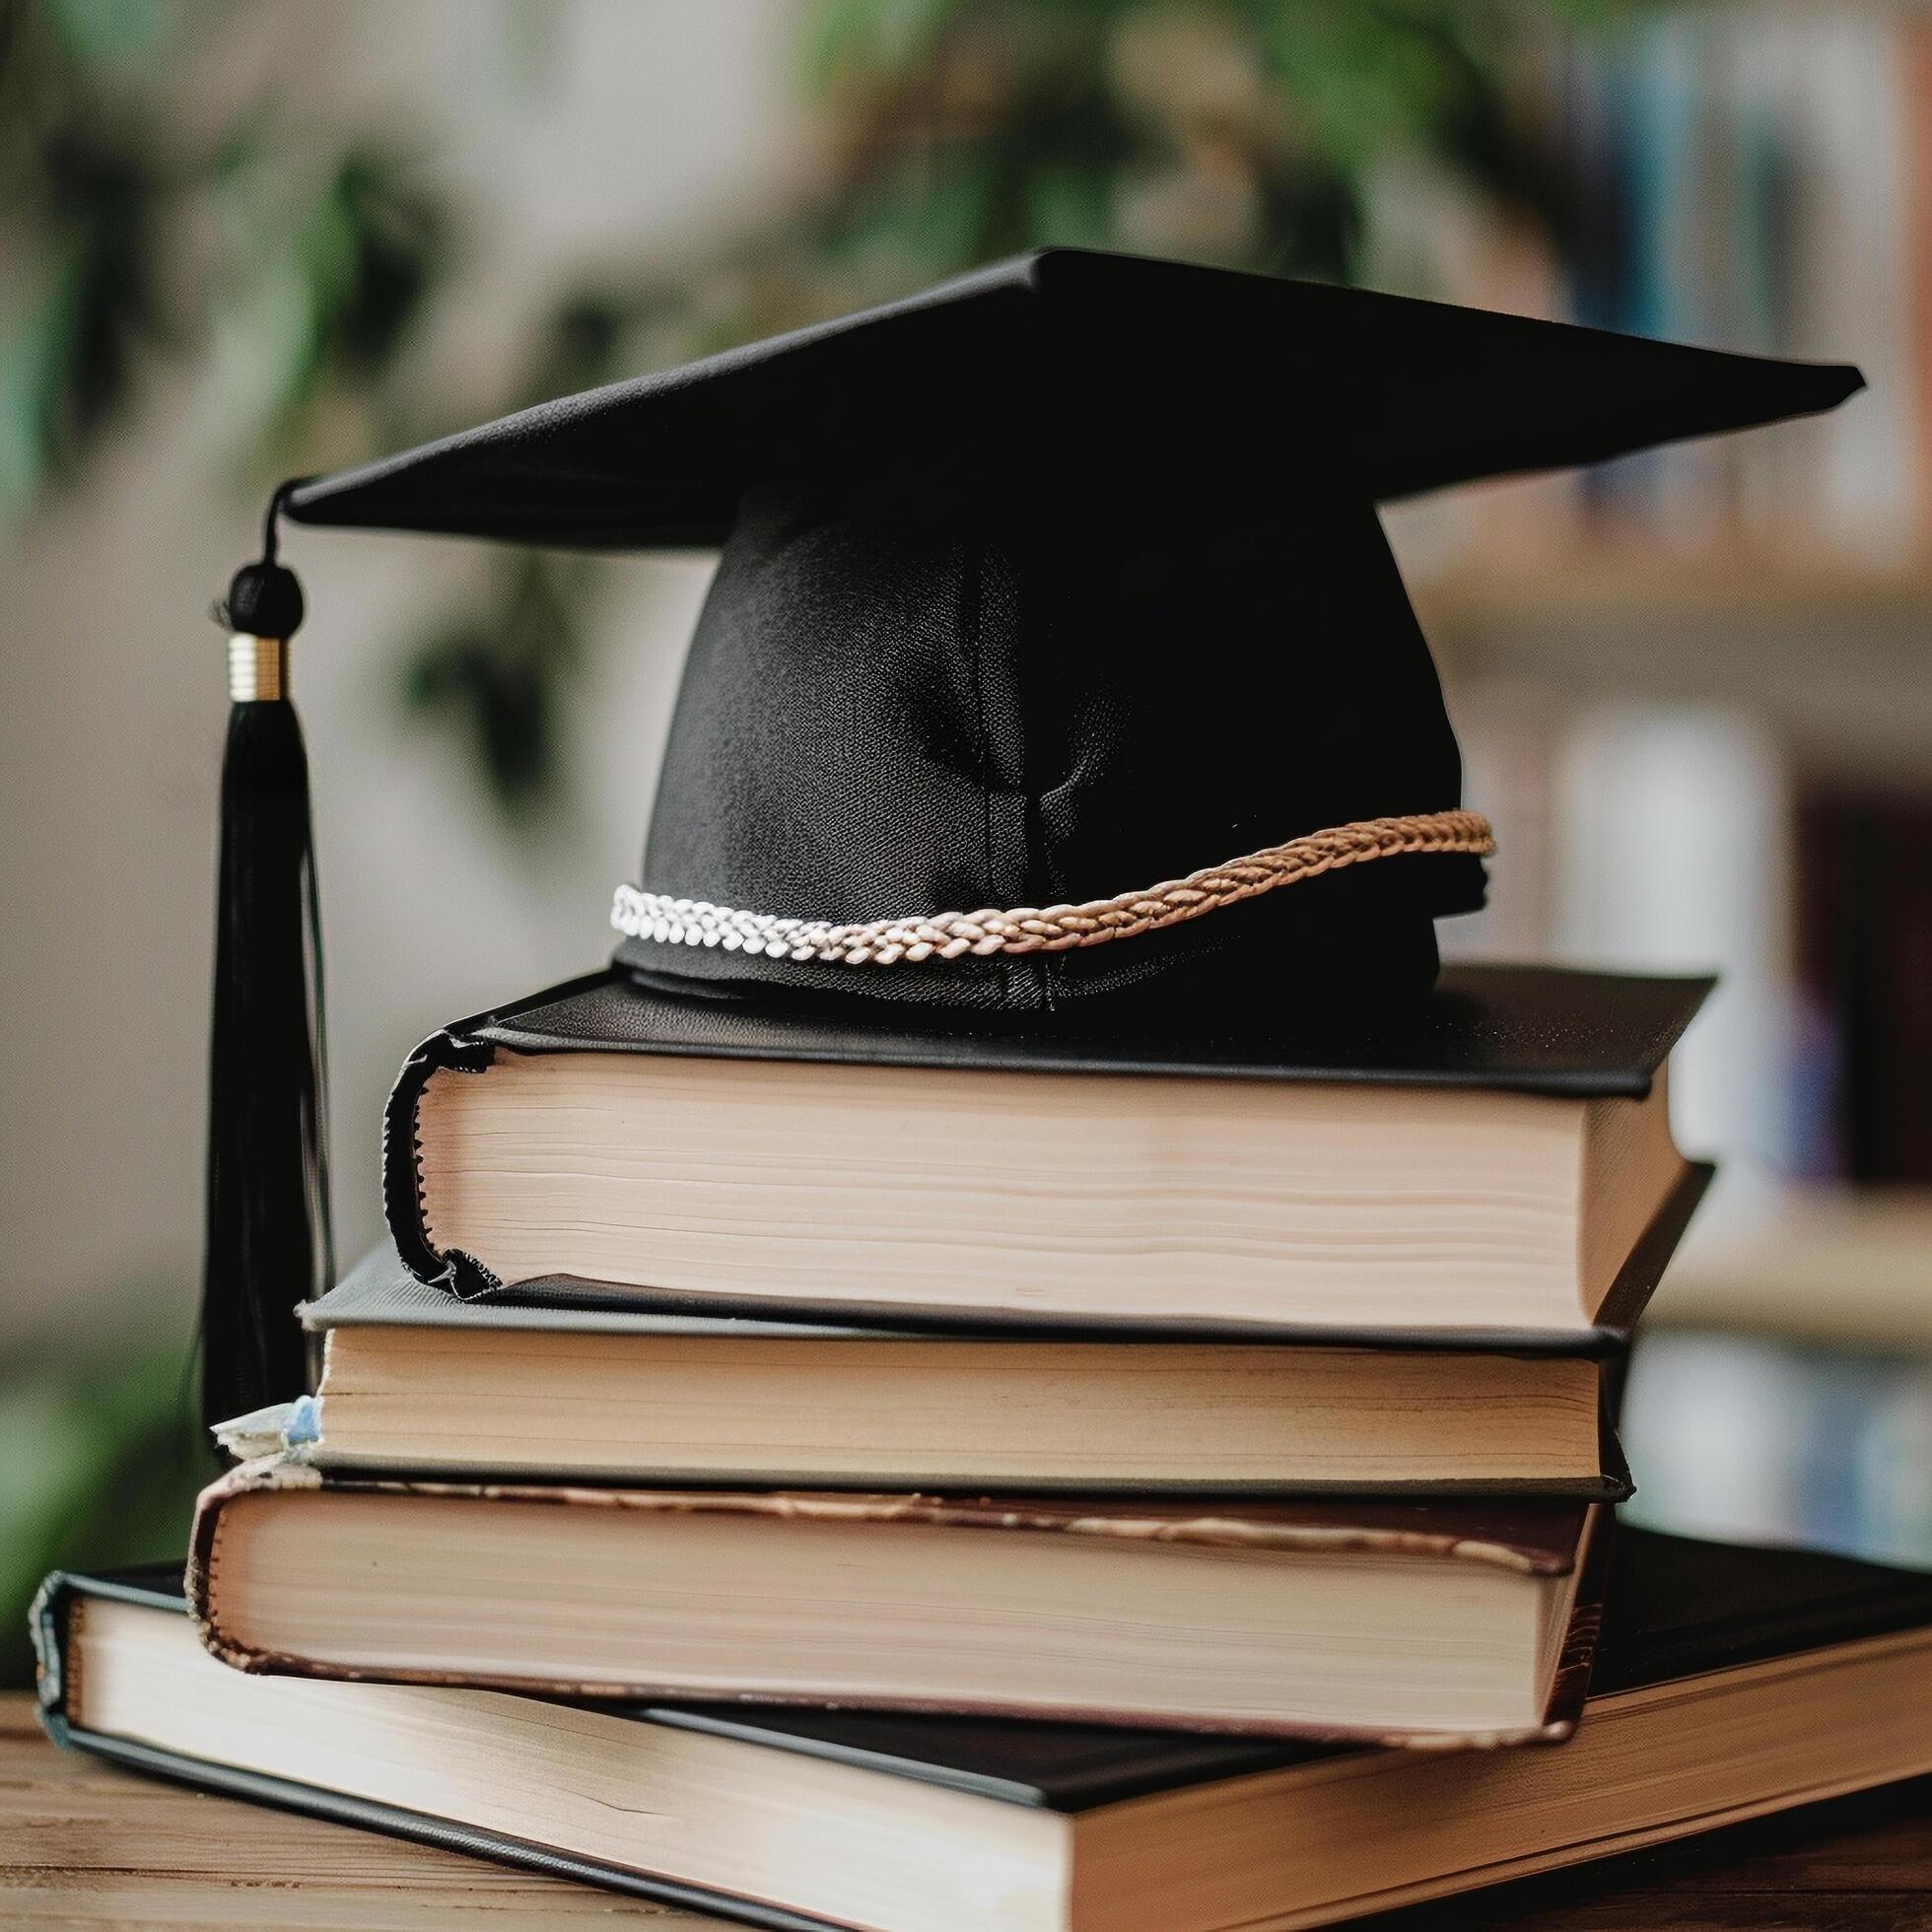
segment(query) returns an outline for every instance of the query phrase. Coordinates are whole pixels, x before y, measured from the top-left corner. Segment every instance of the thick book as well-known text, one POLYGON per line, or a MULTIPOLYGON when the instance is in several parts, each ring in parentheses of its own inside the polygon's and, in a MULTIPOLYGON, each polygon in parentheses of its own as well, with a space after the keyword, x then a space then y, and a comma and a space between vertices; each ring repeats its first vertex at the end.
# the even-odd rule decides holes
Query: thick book
POLYGON ((1601 1507, 1552 1499, 1428 1502, 1149 1498, 987 1498, 791 1491, 650 1490, 356 1478, 275 1458, 242 1466, 202 1492, 192 1532, 188 1591, 204 1642, 242 1671, 480 1686, 588 1697, 712 1697, 1441 1745, 1561 1739, 1573 1724, 1601 1613, 1601 1507))
POLYGON ((572 1297, 755 1314, 1236 1329, 1281 1334, 1415 1333, 1450 1342, 1487 1335, 1562 1345, 1627 1325, 1648 1286, 1632 1259, 1698 1184, 1670 1138, 1664 1062, 1709 983, 1521 968, 1454 968, 1426 1007, 1396 1030, 1293 1042, 1206 1035, 1126 1060, 1078 1033, 860 1031, 641 997, 596 979, 445 1029, 410 1057, 391 1096, 385 1127, 385 1198, 392 1235, 412 1272, 468 1296, 538 1283, 572 1297))
POLYGON ((1613 1854, 1932 1770, 1922 1689, 1932 1671, 1932 1577, 1802 1552, 1726 1547, 1622 1529, 1612 1561, 1608 1620, 1582 1723, 1562 1752, 1414 1753, 1022 1723, 701 1706, 579 1705, 480 1691, 251 1677, 223 1668, 196 1643, 174 1574, 50 1578, 35 1609, 43 1720, 57 1741, 148 1772, 786 1931, 947 1932, 965 1924, 1023 1932, 1217 1932, 1318 1925, 1613 1854))
MULTIPOLYGON (((679 1315, 502 1298, 464 1302, 417 1279, 385 1242, 302 1315, 323 1346, 319 1401, 297 1412, 292 1451, 322 1469, 567 1480, 833 1487, 1291 1493, 1545 1493, 1619 1500, 1630 1487, 1610 1418, 1615 1352, 1400 1347, 1380 1337, 1324 1345, 1165 1335, 1132 1340, 1039 1329, 895 1330, 679 1315)), ((1676 1234, 1671 1226, 1639 1265, 1654 1276, 1676 1234)))

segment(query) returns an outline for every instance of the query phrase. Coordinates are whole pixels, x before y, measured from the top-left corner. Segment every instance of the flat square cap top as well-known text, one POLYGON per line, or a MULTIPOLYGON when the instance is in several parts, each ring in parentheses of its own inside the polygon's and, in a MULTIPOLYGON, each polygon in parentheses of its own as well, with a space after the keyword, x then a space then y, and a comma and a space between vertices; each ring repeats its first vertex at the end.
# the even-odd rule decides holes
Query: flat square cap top
POLYGON ((730 532, 746 489, 781 480, 890 482, 932 474, 999 479, 1046 460, 1077 488, 1084 465, 1117 481, 1124 462, 1154 508, 1202 462, 1240 466, 1263 501, 1273 474, 1287 492, 1332 486, 1374 503, 1480 478, 1595 462, 1645 447, 1829 409, 1863 384, 1856 369, 1735 355, 1370 292, 1077 250, 1050 249, 986 268, 897 303, 548 403, 294 490, 286 509, 299 521, 608 549, 717 545, 730 532))

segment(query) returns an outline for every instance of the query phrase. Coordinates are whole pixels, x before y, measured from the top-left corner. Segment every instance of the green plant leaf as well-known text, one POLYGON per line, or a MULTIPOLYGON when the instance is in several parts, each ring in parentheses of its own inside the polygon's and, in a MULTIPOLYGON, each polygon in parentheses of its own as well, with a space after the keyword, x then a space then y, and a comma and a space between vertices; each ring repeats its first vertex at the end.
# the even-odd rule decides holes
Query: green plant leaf
POLYGON ((158 0, 43 0, 47 15, 67 47, 77 59, 123 66, 156 49, 169 31, 170 17, 158 0))
POLYGON ((44 1571, 54 1566, 99 1567, 176 1557, 184 1551, 194 1494, 215 1472, 215 1459, 189 1414, 182 1355, 174 1350, 147 1347, 78 1371, 19 1378, 0 1390, 0 1438, 8 1447, 0 1462, 0 1686, 24 1685, 32 1673, 26 1626, 26 1609, 44 1571))
POLYGON ((411 713, 449 731, 468 752, 507 824, 529 834, 562 802, 564 784, 560 748, 559 716, 561 697, 581 667, 585 649, 580 617, 585 583, 595 567, 587 560, 527 551, 510 553, 492 573, 492 593, 479 613, 450 625, 414 647, 406 662, 402 690, 411 713))
POLYGON ((958 10, 957 0, 827 0, 813 10, 800 44, 800 70, 806 87, 816 93, 857 78, 901 74, 929 57, 940 34, 958 10))

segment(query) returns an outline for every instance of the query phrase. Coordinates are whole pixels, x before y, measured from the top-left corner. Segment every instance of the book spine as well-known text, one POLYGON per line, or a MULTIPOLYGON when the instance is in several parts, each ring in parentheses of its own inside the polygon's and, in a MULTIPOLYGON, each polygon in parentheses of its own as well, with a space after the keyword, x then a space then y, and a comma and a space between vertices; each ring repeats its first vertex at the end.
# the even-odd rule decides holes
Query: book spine
POLYGON ((500 1289, 502 1283, 474 1259, 457 1251, 439 1251, 431 1239, 424 1211, 419 1112, 422 1095, 431 1077, 438 1071, 482 1074, 496 1058, 493 1045, 461 1033, 445 1029, 430 1036, 406 1059, 384 1108, 381 1162, 384 1216, 402 1263, 424 1283, 444 1288, 460 1299, 474 1299, 500 1289))
POLYGON ((321 1488, 322 1478, 313 1468, 275 1457, 237 1466, 201 1491, 196 1500, 182 1584, 188 1613, 204 1647, 221 1662, 242 1672, 300 1676, 316 1675, 298 1658, 264 1651, 238 1641, 222 1627, 219 1572, 221 1535, 226 1507, 242 1495, 272 1490, 321 1488))
POLYGON ((69 1682, 64 1637, 68 1603, 75 1593, 75 1579, 67 1572, 56 1570, 47 1575, 37 1590, 29 1613, 30 1633, 34 1648, 39 1719, 57 1744, 65 1742, 69 1682))
POLYGON ((1578 1559, 1582 1571, 1545 1712, 1545 1741, 1561 1743, 1571 1735, 1583 1712, 1602 1631, 1611 1576, 1612 1552, 1617 1533, 1617 1520, 1612 1506, 1593 1509, 1585 1535, 1585 1546, 1578 1559))

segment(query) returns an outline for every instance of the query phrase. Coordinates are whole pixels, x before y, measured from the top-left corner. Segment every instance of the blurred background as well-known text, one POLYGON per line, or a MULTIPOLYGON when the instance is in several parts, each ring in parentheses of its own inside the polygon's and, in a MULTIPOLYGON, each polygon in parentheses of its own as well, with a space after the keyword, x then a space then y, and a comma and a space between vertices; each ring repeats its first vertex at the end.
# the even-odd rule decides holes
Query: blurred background
MULTIPOLYGON (((0 1026, 0 1676, 25 1672, 19 1606, 47 1563, 173 1553, 201 1461, 184 1399, 196 1285, 216 793, 225 712, 222 638, 202 615, 249 547, 267 489, 564 391, 836 313, 1035 243, 1093 244, 1336 280, 1734 348, 1860 362, 1872 388, 1829 419, 1391 510, 1388 523, 1448 682, 1475 803, 1498 824, 1491 909, 1444 936, 1458 952, 1723 972, 1673 1091, 1680 1140, 1726 1167, 1633 1360, 1626 1423, 1645 1521, 1932 1562, 1932 15, 1903 4, 1456 4, 1443 0, 0 0, 0 920, 6 1019, 0 1026)), ((377 1235, 379 1109, 396 1065, 432 1025, 601 963, 610 886, 635 868, 663 726, 709 560, 604 561, 299 530, 290 545, 314 612, 296 649, 326 891, 337 1220, 345 1257, 377 1235)))

